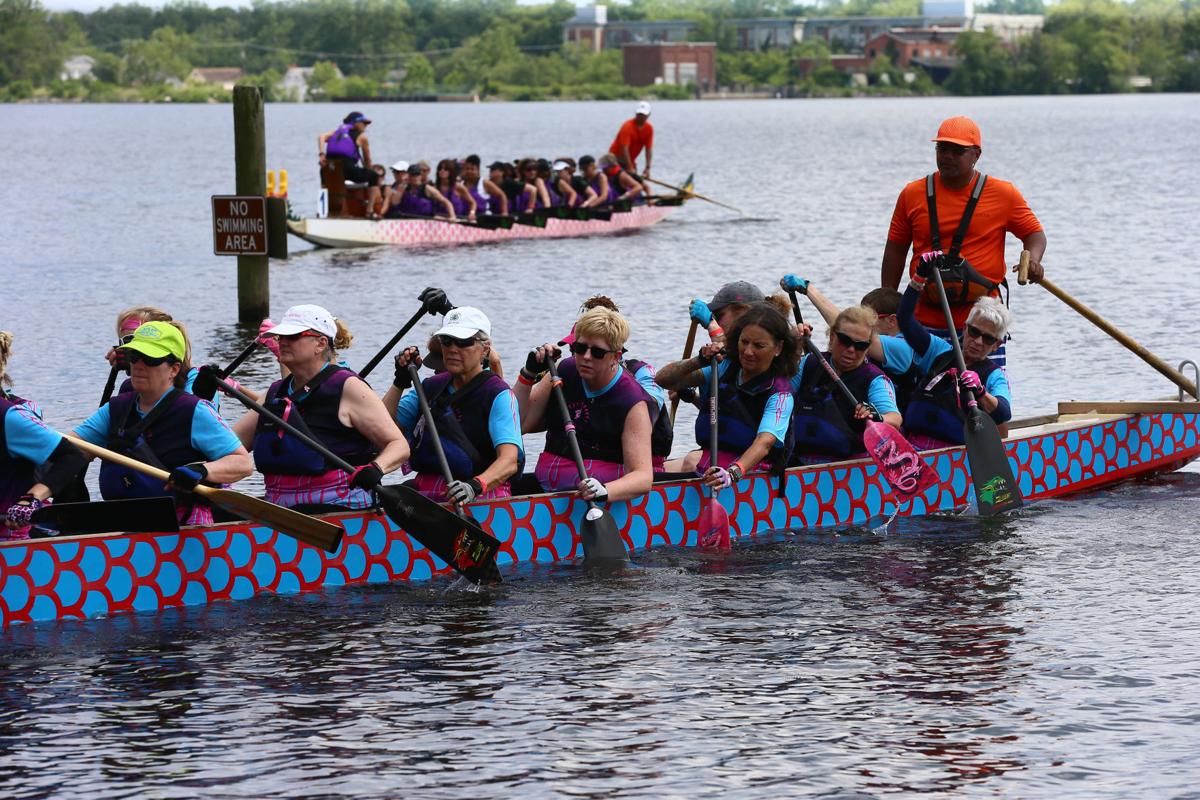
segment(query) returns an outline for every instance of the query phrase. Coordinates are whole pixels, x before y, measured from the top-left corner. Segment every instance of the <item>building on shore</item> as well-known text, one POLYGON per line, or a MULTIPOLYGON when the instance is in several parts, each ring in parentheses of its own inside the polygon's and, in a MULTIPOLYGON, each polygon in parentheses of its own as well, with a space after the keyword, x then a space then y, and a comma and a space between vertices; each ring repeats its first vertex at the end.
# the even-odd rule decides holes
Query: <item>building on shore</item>
MULTIPOLYGON (((302 67, 295 65, 290 65, 284 74, 280 84, 283 94, 291 97, 300 102, 308 101, 309 80, 312 75, 314 67, 302 67)), ((334 71, 337 79, 343 79, 344 75, 335 64, 334 71)))
POLYGON ((73 56, 65 61, 60 72, 60 80, 66 81, 71 80, 81 80, 93 78, 93 69, 96 62, 93 57, 81 54, 73 56))
POLYGON ((673 43, 642 43, 625 45, 622 49, 624 78, 626 85, 635 86, 644 86, 657 84, 695 86, 701 92, 712 91, 716 86, 715 56, 716 52, 716 43, 683 42, 673 43))
POLYGON ((226 91, 232 91, 237 81, 245 75, 243 69, 238 67, 198 67, 192 69, 187 78, 188 82, 217 85, 226 91))

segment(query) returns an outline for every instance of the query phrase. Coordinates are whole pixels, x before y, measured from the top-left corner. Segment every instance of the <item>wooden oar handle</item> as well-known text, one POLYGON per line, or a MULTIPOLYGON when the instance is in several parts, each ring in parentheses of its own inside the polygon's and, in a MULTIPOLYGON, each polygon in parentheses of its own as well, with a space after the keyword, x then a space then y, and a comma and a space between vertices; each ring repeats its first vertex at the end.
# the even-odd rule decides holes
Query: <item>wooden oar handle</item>
MULTIPOLYGON (((118 453, 71 435, 63 436, 80 450, 93 456, 118 465, 127 467, 152 477, 159 478, 166 482, 170 475, 167 471, 150 465, 126 455, 118 453)), ((202 496, 207 496, 217 489, 199 483, 192 491, 202 496)))
POLYGON ((1027 250, 1022 250, 1020 257, 1018 271, 1018 283, 1025 286, 1028 282, 1028 277, 1030 261, 1030 252, 1027 250))
MULTIPOLYGON (((691 322, 682 357, 685 361, 691 357, 694 346, 699 323, 694 318, 691 322)), ((670 415, 670 419, 673 426, 680 400, 677 392, 675 398, 671 400, 670 415)))

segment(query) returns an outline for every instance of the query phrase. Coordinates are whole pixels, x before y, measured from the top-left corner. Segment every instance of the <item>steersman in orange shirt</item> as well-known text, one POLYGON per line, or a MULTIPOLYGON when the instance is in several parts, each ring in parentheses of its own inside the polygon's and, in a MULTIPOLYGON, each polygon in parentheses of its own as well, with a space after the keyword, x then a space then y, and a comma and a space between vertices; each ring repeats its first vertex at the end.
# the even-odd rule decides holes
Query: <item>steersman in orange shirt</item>
MULTIPOLYGON (((1006 277, 1005 236, 1011 231, 1030 252, 1030 280, 1039 281, 1043 275, 1042 259, 1048 242, 1041 225, 1014 184, 984 175, 974 168, 982 153, 980 129, 973 120, 960 115, 943 121, 935 138, 937 172, 905 185, 896 203, 882 259, 881 286, 897 290, 911 245, 912 257, 908 268, 911 276, 922 253, 941 249, 946 255, 943 263, 954 270, 942 272, 956 327, 961 332, 974 301, 984 295, 997 296, 1006 277), (964 231, 961 224, 969 206, 973 207, 964 231), (938 236, 933 235, 930 210, 936 220, 938 236)), ((945 319, 935 287, 931 282, 917 305, 916 318, 932 332, 941 333, 945 328, 945 319)))
POLYGON ((609 150, 617 159, 622 168, 637 176, 636 160, 644 148, 646 154, 645 167, 640 174, 644 177, 650 177, 653 145, 653 127, 648 121, 651 111, 650 103, 643 101, 637 105, 634 118, 628 120, 623 123, 611 145, 609 150))

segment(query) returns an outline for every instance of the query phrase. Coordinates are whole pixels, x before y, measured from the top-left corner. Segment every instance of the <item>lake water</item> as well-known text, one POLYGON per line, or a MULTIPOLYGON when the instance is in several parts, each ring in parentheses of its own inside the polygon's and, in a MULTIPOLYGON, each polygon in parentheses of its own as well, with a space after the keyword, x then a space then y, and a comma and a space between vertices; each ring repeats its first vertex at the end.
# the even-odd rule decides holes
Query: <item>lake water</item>
MULTIPOLYGON (((1030 508, 1000 523, 963 519, 906 520, 892 537, 857 530, 788 537, 714 561, 679 550, 645 554, 642 569, 620 578, 586 577, 570 566, 524 571, 500 589, 473 595, 434 585, 366 587, 159 614, 14 628, 0 634, 0 794, 6 797, 277 796, 869 797, 918 792, 935 796, 1195 797, 1200 775, 1200 545, 1196 521, 1200 474, 1195 470, 1030 508)), ((614 297, 634 324, 630 352, 660 365, 680 355, 689 300, 736 278, 771 288, 786 271, 803 274, 844 304, 876 285, 887 223, 900 186, 934 168, 930 139, 941 117, 970 114, 984 129, 983 171, 1016 182, 1047 229, 1047 275, 1171 363, 1200 354, 1193 304, 1200 293, 1195 95, 1119 97, 656 103, 655 176, 674 183, 695 171, 698 191, 746 210, 744 217, 696 201, 656 227, 629 236, 438 250, 312 251, 293 240, 293 259, 271 265, 272 310, 318 301, 348 322, 357 339, 346 360, 358 367, 414 312, 416 293, 432 284, 492 315, 496 345, 513 373, 525 349, 565 333, 581 300, 599 291, 614 297)), ((0 196, 11 217, 0 243, 0 328, 16 333, 16 390, 41 402, 52 425, 69 428, 96 406, 116 311, 131 304, 160 304, 188 323, 200 361, 229 361, 251 333, 236 324, 235 261, 212 256, 209 195, 233 193, 232 126, 229 106, 0 106, 0 132, 15 150, 0 196)), ((630 110, 626 103, 366 106, 376 160, 598 153, 630 110)), ((1014 287, 1010 369, 1018 417, 1051 411, 1058 400, 1174 396, 1174 387, 1037 286, 1014 287)), ((267 108, 268 167, 290 169, 292 202, 303 212, 316 206, 316 138, 350 109, 313 105, 267 108)), ((238 372, 245 382, 264 385, 275 368, 264 356, 238 372)), ((691 415, 680 415, 677 449, 690 445, 691 415)), ((420 343, 434 328, 430 319, 410 341, 420 343)))

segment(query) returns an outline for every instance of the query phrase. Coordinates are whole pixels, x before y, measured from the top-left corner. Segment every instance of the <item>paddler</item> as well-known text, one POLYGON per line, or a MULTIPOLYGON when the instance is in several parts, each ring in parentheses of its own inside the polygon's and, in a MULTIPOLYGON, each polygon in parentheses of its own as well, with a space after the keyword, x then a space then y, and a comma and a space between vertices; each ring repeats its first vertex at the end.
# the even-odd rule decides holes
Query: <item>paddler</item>
POLYGON ((422 169, 419 164, 412 164, 407 167, 407 181, 403 192, 394 192, 383 212, 393 217, 433 217, 440 211, 449 219, 457 219, 452 203, 434 187, 424 182, 422 176, 422 169))
MULTIPOLYGON (((365 133, 367 127, 372 121, 358 111, 347 114, 340 127, 318 136, 319 160, 322 168, 333 158, 342 164, 343 175, 346 180, 367 185, 367 209, 374 209, 380 200, 380 177, 372 168, 369 140, 365 133)), ((372 211, 369 216, 378 220, 378 215, 372 211)))
POLYGON ((574 167, 573 163, 560 157, 551 165, 550 180, 548 184, 552 204, 565 207, 572 208, 582 203, 586 198, 581 198, 571 180, 574 167))
POLYGON ((640 173, 644 177, 650 177, 654 134, 653 127, 649 121, 651 110, 649 102, 643 101, 636 106, 634 117, 624 122, 621 126, 609 149, 619 165, 629 172, 637 174, 637 158, 644 149, 646 154, 644 170, 640 173))
POLYGON ((382 211, 382 216, 386 218, 400 218, 402 196, 408 185, 408 177, 409 162, 402 159, 392 164, 391 169, 393 181, 390 187, 385 187, 382 211))
POLYGON ((510 208, 514 214, 530 212, 540 207, 544 208, 549 206, 549 198, 544 185, 538 177, 538 165, 536 159, 524 158, 517 164, 513 179, 504 185, 504 189, 509 198, 510 208))
POLYGON ((349 369, 337 364, 337 349, 348 347, 353 338, 347 328, 323 307, 309 304, 290 307, 280 322, 266 332, 279 340, 279 361, 291 374, 271 385, 263 405, 312 437, 356 468, 350 473, 328 464, 321 455, 256 412, 248 411, 233 427, 242 442, 254 451, 255 465, 264 476, 267 501, 312 513, 341 509, 361 509, 373 506, 372 492, 385 475, 399 467, 409 456, 409 446, 384 406, 366 382, 349 369))
POLYGON ((183 368, 188 349, 183 333, 173 324, 154 320, 138 327, 128 341, 119 345, 131 368, 131 388, 109 400, 75 429, 74 436, 170 472, 167 484, 127 467, 105 462, 100 469, 100 488, 104 500, 173 496, 180 524, 212 524, 212 506, 192 492, 199 483, 212 486, 234 483, 252 473, 252 462, 247 451, 212 404, 184 391, 186 377, 183 368))
POLYGON ((451 217, 464 218, 474 223, 478 209, 477 203, 463 182, 459 180, 458 165, 454 159, 443 159, 437 163, 436 180, 433 188, 451 203, 454 213, 451 217))
MULTIPOLYGON (((473 154, 467 156, 463 163, 462 172, 463 181, 476 203, 478 213, 506 216, 508 212, 508 199, 494 177, 484 178, 481 174, 481 161, 478 155, 473 154)), ((495 162, 489 170, 495 167, 495 162)))
POLYGON ((720 489, 737 482, 745 474, 755 471, 781 472, 786 467, 792 444, 791 428, 793 401, 791 378, 795 373, 799 346, 794 332, 783 315, 772 305, 758 301, 732 323, 724 343, 712 342, 703 346, 699 356, 665 365, 658 373, 658 384, 675 392, 690 387, 699 388, 701 409, 707 407, 714 358, 719 380, 718 409, 718 464, 712 464, 708 450, 710 439, 710 416, 703 412, 697 416, 695 430, 697 443, 703 452, 695 467, 710 487, 720 489))
POLYGON ((475 307, 459 307, 448 312, 435 336, 440 346, 440 360, 445 370, 421 382, 453 480, 447 485, 435 447, 422 414, 417 393, 413 389, 409 364, 422 365, 418 347, 407 348, 397 357, 395 379, 382 400, 411 444, 412 456, 408 465, 417 473, 413 486, 434 501, 467 504, 477 499, 512 496, 510 479, 523 470, 524 454, 517 400, 506 382, 488 368, 491 345, 491 323, 485 314, 475 307))
POLYGON ((914 363, 920 373, 904 413, 904 430, 910 441, 917 449, 934 449, 964 444, 964 414, 962 398, 966 392, 972 393, 981 409, 990 415, 1003 435, 1007 434, 1007 424, 1012 418, 1012 397, 1005 370, 989 357, 1002 345, 1012 320, 1012 313, 998 298, 982 297, 974 303, 965 321, 961 344, 966 371, 959 375, 952 345, 931 335, 915 318, 915 312, 936 258, 924 259, 905 292, 899 309, 898 318, 906 339, 914 354, 914 363))
MULTIPOLYGON (((1005 233, 1012 232, 1030 253, 1029 280, 1039 281, 1045 272, 1041 263, 1048 242, 1042 226, 1014 184, 984 175, 975 169, 982 152, 980 128, 973 120, 959 115, 943 121, 935 137, 937 172, 906 184, 897 199, 882 260, 881 286, 898 290, 910 246, 913 252, 908 274, 915 275, 921 254, 933 251, 946 251, 940 262, 956 330, 959 335, 974 301, 982 296, 999 297, 1001 285, 1006 285, 1005 233), (965 232, 959 230, 976 191, 980 191, 965 232), (933 240, 929 209, 935 208, 940 241, 933 240), (961 250, 956 246, 961 234, 961 250)), ((925 289, 916 310, 916 319, 935 335, 946 339, 950 336, 935 284, 931 282, 925 289)), ((1003 345, 994 351, 992 358, 1004 367, 1005 353, 1003 345)))
POLYGON ((537 462, 536 477, 545 492, 576 488, 578 497, 599 502, 627 499, 642 495, 651 488, 652 474, 650 406, 653 402, 620 360, 630 331, 628 323, 620 314, 607 308, 593 308, 580 317, 575 325, 575 340, 568 346, 573 356, 562 360, 557 367, 571 420, 564 420, 552 397, 546 362, 558 359, 561 349, 550 342, 530 351, 514 389, 520 407, 524 433, 546 431, 545 449, 537 462), (580 481, 564 427, 569 421, 574 425, 588 478, 580 481))
POLYGON ((0 524, 0 541, 27 538, 33 514, 49 503, 56 494, 66 488, 87 465, 87 459, 77 448, 43 423, 40 412, 35 403, 13 394, 7 389, 13 384, 6 370, 13 339, 11 332, 0 331, 0 524))
POLYGON ((610 202, 636 201, 644 194, 644 187, 642 183, 620 165, 612 154, 606 154, 599 159, 599 166, 607 178, 609 184, 616 192, 616 197, 610 202))
POLYGON ((838 388, 826 370, 812 354, 805 355, 792 382, 795 398, 795 447, 792 464, 815 464, 866 456, 866 449, 863 438, 867 421, 876 411, 886 423, 899 430, 903 419, 896 402, 893 385, 882 369, 866 358, 874 334, 878 316, 873 309, 861 305, 844 308, 829 327, 829 349, 822 354, 858 402, 853 405, 838 388))
POLYGON ((590 155, 585 155, 580 158, 578 163, 582 178, 597 196, 596 205, 611 205, 619 195, 611 185, 606 175, 598 166, 594 157, 590 155))

